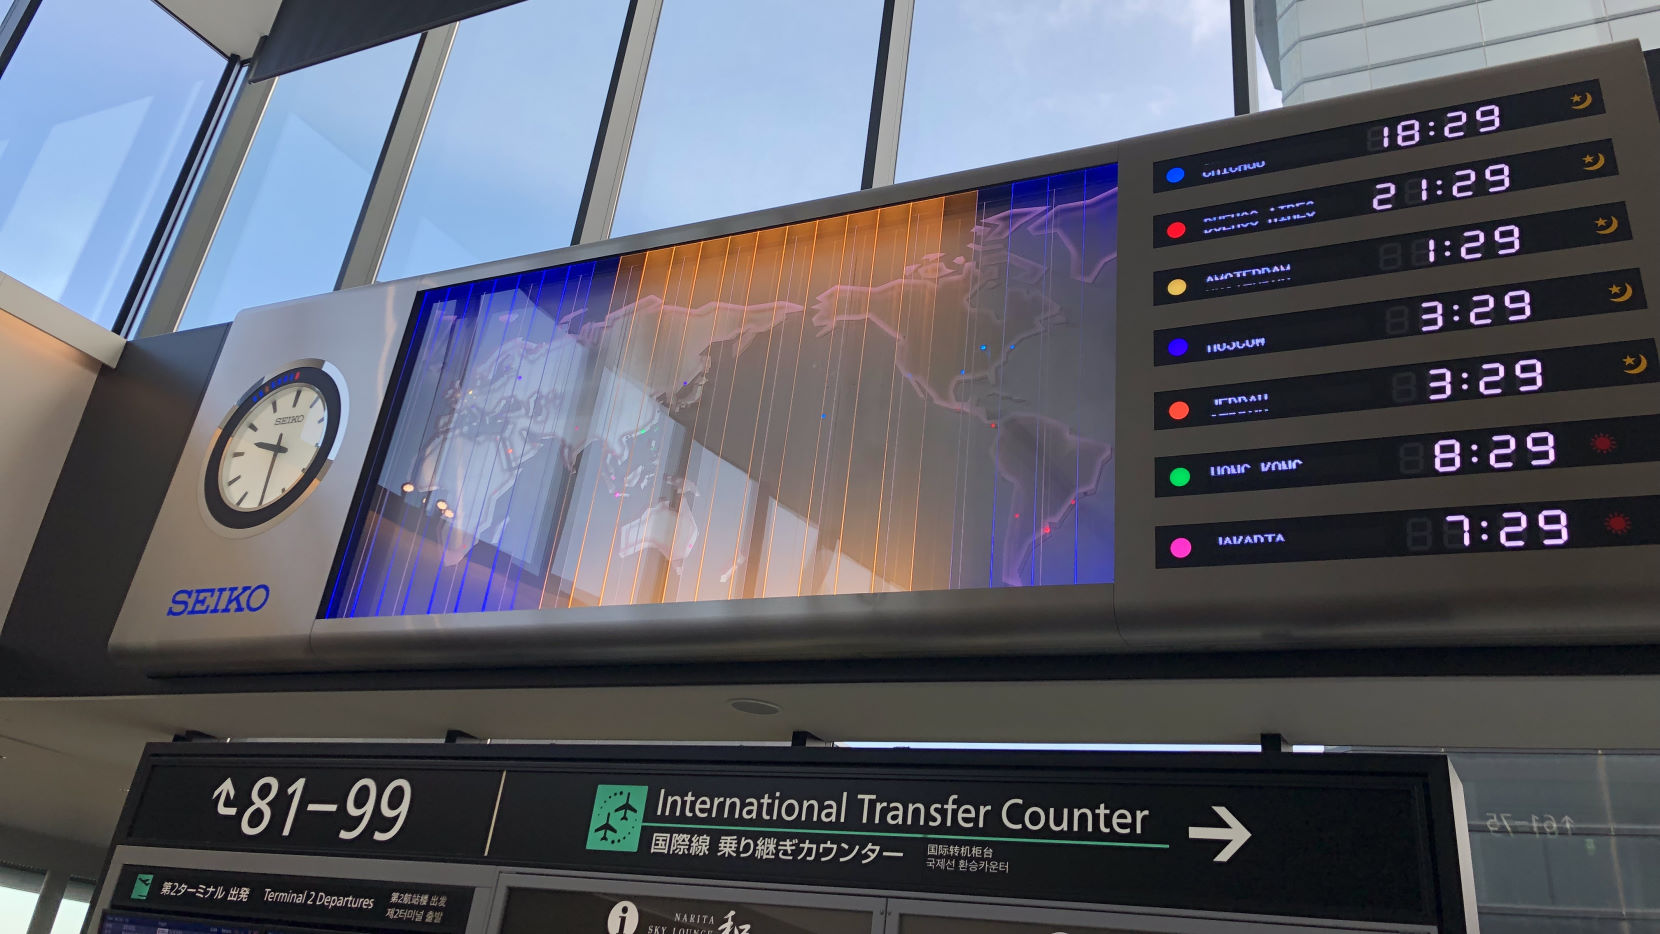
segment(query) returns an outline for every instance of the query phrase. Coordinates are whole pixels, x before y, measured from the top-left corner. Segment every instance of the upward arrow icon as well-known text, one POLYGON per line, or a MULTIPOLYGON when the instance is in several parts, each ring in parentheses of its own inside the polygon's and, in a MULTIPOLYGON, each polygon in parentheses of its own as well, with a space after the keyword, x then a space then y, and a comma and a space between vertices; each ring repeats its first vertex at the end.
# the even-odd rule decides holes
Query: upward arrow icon
POLYGON ((1189 827, 1189 839, 1216 840, 1227 841, 1227 845, 1214 857, 1214 862, 1227 862, 1252 836, 1242 823, 1224 806, 1211 806, 1213 810, 1225 821, 1227 827, 1189 827))
POLYGON ((231 778, 227 778, 212 792, 212 796, 216 801, 216 810, 219 815, 234 816, 238 811, 230 803, 236 792, 231 778))

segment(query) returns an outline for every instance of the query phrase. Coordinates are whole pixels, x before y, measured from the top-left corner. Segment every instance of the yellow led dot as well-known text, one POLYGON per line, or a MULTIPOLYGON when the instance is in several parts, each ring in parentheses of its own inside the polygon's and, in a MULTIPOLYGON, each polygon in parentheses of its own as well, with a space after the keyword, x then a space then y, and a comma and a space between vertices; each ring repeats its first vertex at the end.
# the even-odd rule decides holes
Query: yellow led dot
POLYGON ((1188 285, 1184 278, 1173 278, 1167 285, 1167 291, 1170 296, 1182 296, 1187 290, 1188 285))

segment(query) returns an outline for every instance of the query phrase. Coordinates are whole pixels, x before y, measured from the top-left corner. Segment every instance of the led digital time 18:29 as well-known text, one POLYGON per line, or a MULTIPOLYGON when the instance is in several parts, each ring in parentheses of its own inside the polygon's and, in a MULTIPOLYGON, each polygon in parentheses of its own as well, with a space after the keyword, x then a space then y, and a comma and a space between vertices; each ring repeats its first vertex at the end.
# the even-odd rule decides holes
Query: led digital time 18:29
POLYGON ((1429 140, 1439 139, 1453 139, 1499 131, 1503 126, 1502 108, 1497 104, 1487 104, 1475 108, 1450 110, 1437 119, 1408 118, 1368 127, 1368 148, 1374 152, 1408 148, 1429 140))

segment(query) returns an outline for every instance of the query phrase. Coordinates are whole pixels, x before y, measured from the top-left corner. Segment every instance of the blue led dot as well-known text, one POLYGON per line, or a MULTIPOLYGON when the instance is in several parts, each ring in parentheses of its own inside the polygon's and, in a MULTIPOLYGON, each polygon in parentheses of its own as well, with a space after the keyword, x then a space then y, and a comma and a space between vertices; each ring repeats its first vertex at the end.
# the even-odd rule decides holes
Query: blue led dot
POLYGON ((984 344, 983 344, 979 346, 979 350, 984 351, 988 350, 988 346, 984 344))
POLYGON ((1168 183, 1173 184, 1177 184, 1185 179, 1185 169, 1181 167, 1174 167, 1168 170, 1165 176, 1168 183))
POLYGON ((1186 339, 1178 337, 1170 341, 1167 348, 1170 355, 1177 357, 1185 355, 1189 349, 1189 343, 1186 339))

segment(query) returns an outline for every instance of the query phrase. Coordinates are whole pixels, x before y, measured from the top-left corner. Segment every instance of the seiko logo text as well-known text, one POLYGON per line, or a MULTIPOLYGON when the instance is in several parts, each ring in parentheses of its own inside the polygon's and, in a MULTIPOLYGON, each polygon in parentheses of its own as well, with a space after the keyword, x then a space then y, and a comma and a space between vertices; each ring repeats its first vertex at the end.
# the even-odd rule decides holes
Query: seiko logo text
POLYGON ((274 420, 274 425, 284 425, 297 423, 303 421, 305 416, 302 414, 280 417, 274 420))
POLYGON ((268 585, 257 585, 199 589, 180 589, 173 594, 167 612, 167 616, 195 615, 225 613, 256 612, 263 608, 269 598, 270 593, 268 585))

